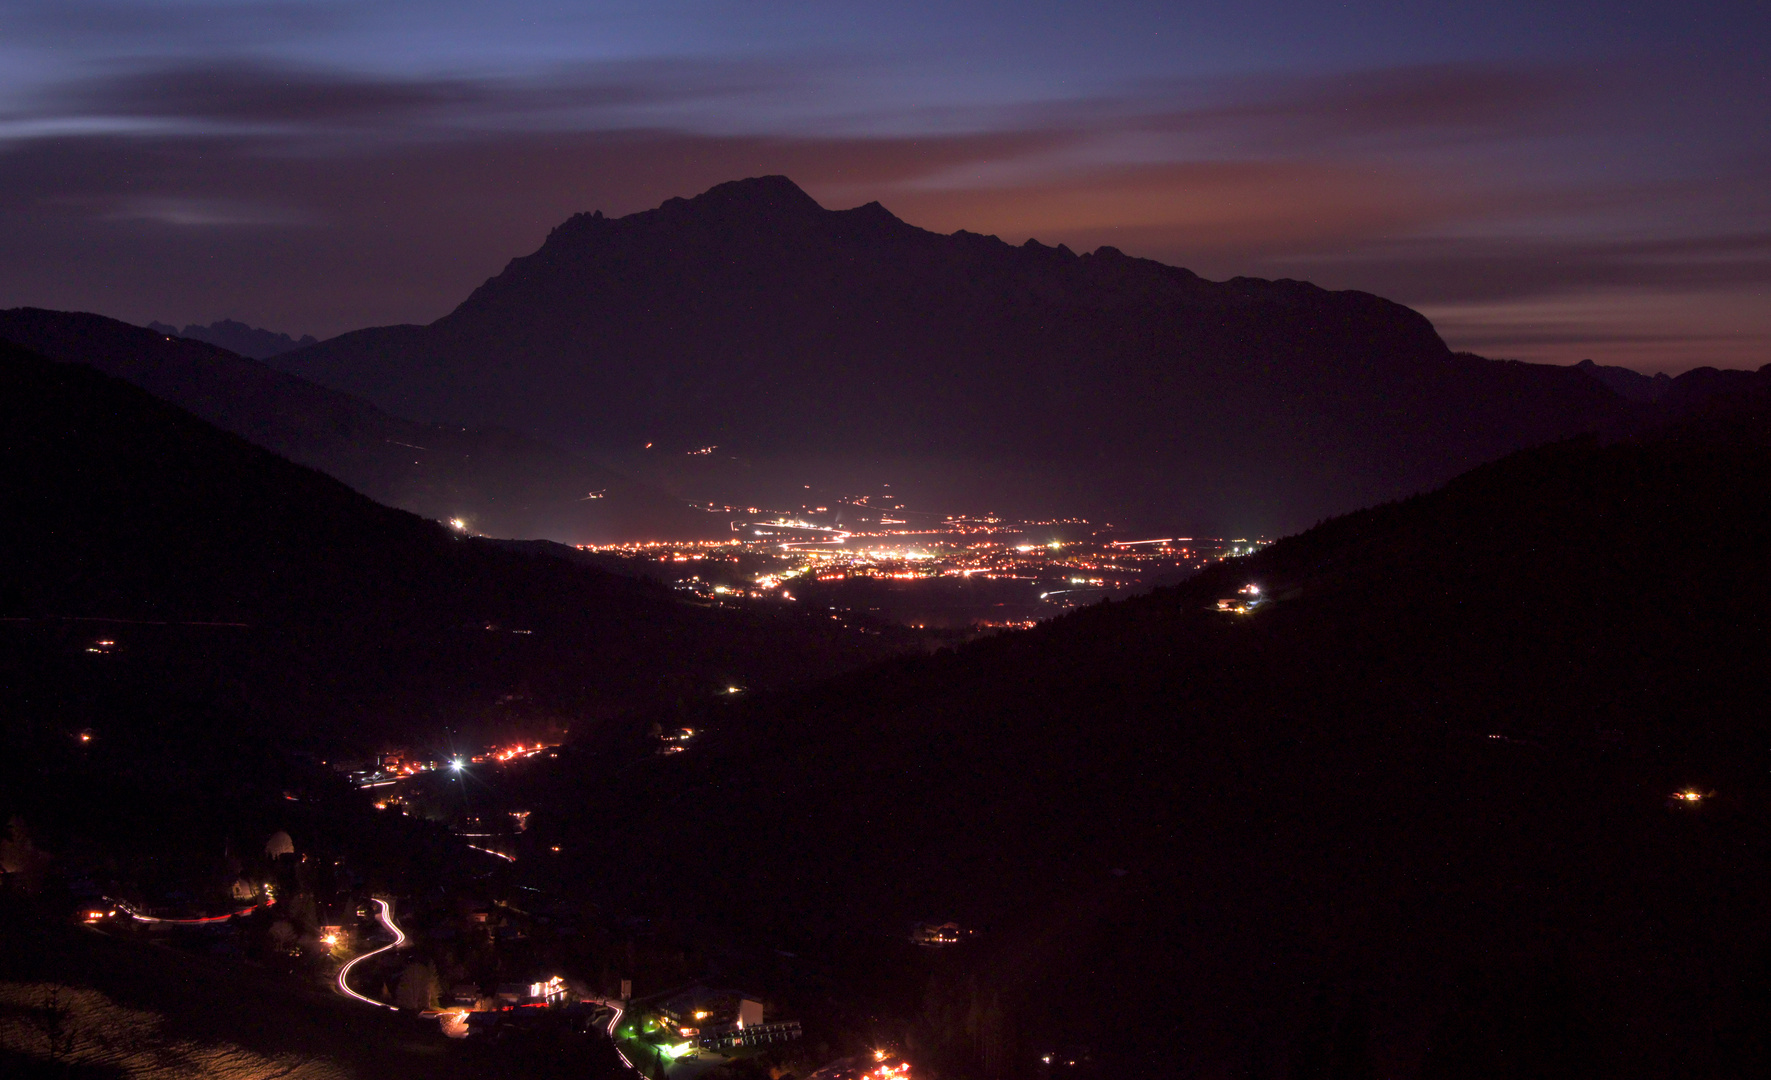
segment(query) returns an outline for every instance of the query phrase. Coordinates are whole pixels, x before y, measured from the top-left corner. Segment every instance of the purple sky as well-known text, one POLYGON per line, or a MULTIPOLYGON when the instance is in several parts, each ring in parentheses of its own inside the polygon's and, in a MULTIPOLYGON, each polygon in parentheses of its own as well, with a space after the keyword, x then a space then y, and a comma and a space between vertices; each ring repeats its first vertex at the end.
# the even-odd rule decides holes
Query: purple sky
POLYGON ((0 7, 0 298, 0 306, 30 304, 181 323, 231 317, 300 335, 438 317, 573 211, 627 213, 737 177, 784 172, 832 208, 877 199, 911 223, 1089 248, 1105 243, 1216 276, 1291 276, 1382 293, 1425 310, 1455 348, 1569 364, 1584 358, 1662 371, 1771 363, 1771 5, 1760 3, 1098 3, 643 3, 15 0, 0 7))

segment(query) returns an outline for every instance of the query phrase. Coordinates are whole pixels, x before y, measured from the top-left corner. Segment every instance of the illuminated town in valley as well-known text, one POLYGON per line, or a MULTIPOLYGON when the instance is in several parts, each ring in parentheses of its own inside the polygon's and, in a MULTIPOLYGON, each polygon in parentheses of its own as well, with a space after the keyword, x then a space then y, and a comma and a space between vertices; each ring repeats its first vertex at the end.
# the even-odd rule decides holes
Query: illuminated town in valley
POLYGON ((990 515, 942 515, 906 509, 901 503, 846 496, 829 504, 775 514, 755 507, 707 506, 702 509, 730 515, 730 540, 648 541, 580 547, 626 572, 652 577, 711 603, 764 600, 863 615, 919 628, 970 631, 1025 627, 1069 609, 1182 581, 1213 563, 1253 553, 1271 542, 1263 537, 1226 538, 1188 535, 1145 535, 1079 517, 1021 521, 990 515))

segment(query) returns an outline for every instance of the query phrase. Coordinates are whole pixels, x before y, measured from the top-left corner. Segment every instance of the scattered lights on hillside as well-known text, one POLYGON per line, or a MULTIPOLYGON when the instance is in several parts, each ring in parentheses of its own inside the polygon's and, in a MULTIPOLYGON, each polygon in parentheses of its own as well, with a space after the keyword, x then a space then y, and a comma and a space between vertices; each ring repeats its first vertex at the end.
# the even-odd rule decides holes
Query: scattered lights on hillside
POLYGON ((501 762, 507 762, 522 757, 533 757, 549 747, 544 744, 538 743, 531 746, 520 744, 496 750, 490 755, 492 759, 501 762))

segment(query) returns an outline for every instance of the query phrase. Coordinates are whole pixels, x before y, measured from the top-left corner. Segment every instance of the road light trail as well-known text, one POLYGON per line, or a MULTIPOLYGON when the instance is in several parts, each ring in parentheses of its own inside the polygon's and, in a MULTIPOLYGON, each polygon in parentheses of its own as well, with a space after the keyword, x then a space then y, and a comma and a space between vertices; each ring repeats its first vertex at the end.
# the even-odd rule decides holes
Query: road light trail
POLYGON ((640 1072, 627 1057, 620 1047, 616 1037, 616 1027, 624 1015, 624 1011, 616 1001, 606 998, 603 1003, 614 1011, 607 1027, 607 1032, 611 1045, 624 1064, 635 1073, 640 1072))
POLYGON ((387 901, 378 898, 373 901, 379 906, 378 918, 382 925, 396 937, 390 944, 353 958, 340 968, 336 982, 339 991, 345 996, 369 1004, 398 1011, 397 1007, 359 994, 350 988, 347 981, 348 974, 358 963, 403 945, 407 940, 406 936, 392 920, 390 906, 387 901))

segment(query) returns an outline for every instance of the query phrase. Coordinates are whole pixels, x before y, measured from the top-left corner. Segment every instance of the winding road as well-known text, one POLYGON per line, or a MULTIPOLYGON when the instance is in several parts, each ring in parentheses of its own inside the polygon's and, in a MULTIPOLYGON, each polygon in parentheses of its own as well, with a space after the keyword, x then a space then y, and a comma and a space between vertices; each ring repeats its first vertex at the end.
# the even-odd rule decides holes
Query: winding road
MULTIPOLYGON (((387 901, 378 898, 373 901, 378 905, 378 920, 395 937, 391 943, 356 957, 344 964, 339 970, 336 981, 337 990, 345 996, 364 1003, 397 1011, 398 1007, 366 996, 355 991, 348 985, 348 975, 357 964, 405 944, 408 938, 393 920, 391 906, 387 901)), ((623 1063, 636 1073, 640 1073, 620 1047, 616 1039, 616 1028, 625 1014, 622 1001, 605 999, 599 1002, 613 1011, 606 1028, 611 1044, 623 1063)))
POLYGON ((373 902, 379 906, 378 919, 385 928, 394 935, 394 942, 356 957, 344 964, 338 972, 336 983, 338 990, 345 996, 374 1006, 397 1010, 396 1006, 362 995, 351 989, 347 980, 351 971, 357 964, 388 951, 402 946, 407 941, 406 934, 393 922, 390 903, 377 897, 373 902))

